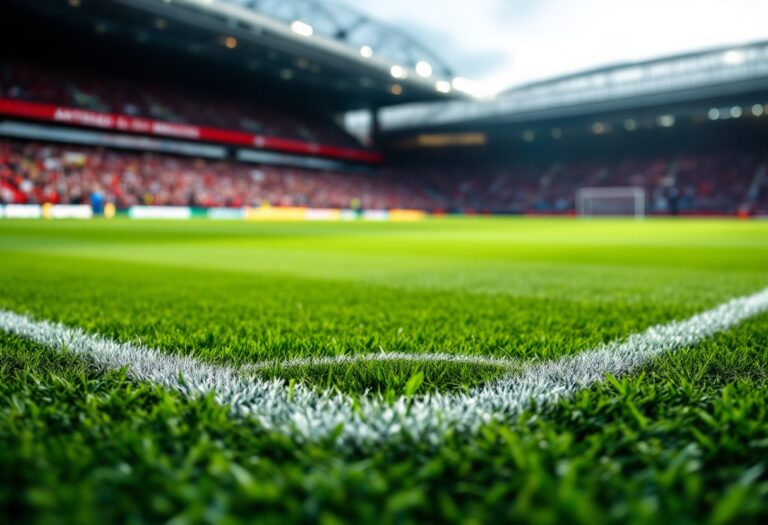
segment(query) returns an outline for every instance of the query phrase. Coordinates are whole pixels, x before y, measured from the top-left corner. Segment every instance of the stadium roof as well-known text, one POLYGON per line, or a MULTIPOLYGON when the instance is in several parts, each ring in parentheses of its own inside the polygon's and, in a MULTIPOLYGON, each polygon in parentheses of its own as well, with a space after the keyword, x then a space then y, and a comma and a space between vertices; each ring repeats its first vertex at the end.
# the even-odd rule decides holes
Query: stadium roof
POLYGON ((608 109, 612 110, 711 98, 768 89, 768 41, 733 47, 719 48, 645 61, 610 66, 532 83, 510 89, 490 100, 470 100, 412 104, 382 109, 380 121, 383 130, 394 130, 421 127, 455 125, 465 123, 500 123, 575 115, 608 109))
MULTIPOLYGON (((372 58, 379 58, 379 61, 373 61, 373 65, 384 65, 388 70, 393 65, 399 65, 408 69, 419 78, 418 70, 432 73, 425 76, 451 81, 454 75, 450 66, 443 61, 438 54, 407 33, 393 26, 384 24, 360 12, 332 2, 316 0, 219 0, 220 5, 233 4, 247 8, 255 13, 265 15, 282 22, 294 31, 300 33, 310 28, 313 35, 321 35, 324 39, 305 42, 309 45, 323 46, 325 39, 331 39, 352 50, 353 58, 370 65, 372 58)), ((202 0, 204 4, 217 5, 209 1, 202 0)), ((342 52, 346 54, 350 50, 345 48, 342 52)), ((198 4, 201 0, 191 0, 198 4)))
POLYGON ((295 88, 299 86, 314 89, 326 104, 345 109, 465 97, 451 88, 452 73, 449 67, 432 51, 405 33, 375 21, 350 9, 314 0, 65 0, 51 2, 43 0, 12 0, 7 4, 40 18, 47 18, 53 25, 78 26, 77 38, 85 38, 83 28, 89 28, 91 34, 108 35, 149 47, 171 49, 176 52, 221 64, 223 51, 231 69, 252 76, 259 75, 269 81, 295 88))

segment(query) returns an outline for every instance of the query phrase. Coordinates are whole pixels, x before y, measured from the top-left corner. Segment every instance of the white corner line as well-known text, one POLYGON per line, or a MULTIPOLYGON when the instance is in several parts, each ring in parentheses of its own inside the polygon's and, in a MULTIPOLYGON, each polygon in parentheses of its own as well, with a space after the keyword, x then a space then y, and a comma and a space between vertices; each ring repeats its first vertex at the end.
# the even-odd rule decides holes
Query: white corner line
MULTIPOLYGON (((655 326, 621 340, 552 361, 524 366, 521 370, 506 373, 502 378, 464 393, 437 393, 385 402, 377 396, 352 397, 338 392, 317 392, 300 384, 289 387, 281 380, 265 380, 247 375, 260 368, 274 366, 274 362, 252 364, 237 368, 208 364, 187 356, 172 355, 137 344, 119 342, 47 321, 37 321, 26 315, 0 309, 0 330, 23 337, 56 350, 67 350, 88 359, 102 370, 126 368, 129 378, 138 381, 148 381, 190 397, 212 394, 218 402, 230 406, 232 415, 256 418, 266 429, 283 432, 299 442, 322 440, 332 435, 338 445, 366 448, 382 443, 397 435, 408 434, 414 439, 437 444, 447 432, 472 433, 489 421, 513 417, 527 408, 549 405, 603 380, 607 374, 618 376, 628 374, 657 356, 691 346, 717 333, 730 329, 742 321, 768 310, 768 292, 767 288, 752 295, 736 298, 688 319, 655 326)), ((365 360, 451 360, 513 367, 513 360, 439 354, 426 355, 394 353, 359 357, 321 358, 285 361, 282 365, 349 363, 365 360)))

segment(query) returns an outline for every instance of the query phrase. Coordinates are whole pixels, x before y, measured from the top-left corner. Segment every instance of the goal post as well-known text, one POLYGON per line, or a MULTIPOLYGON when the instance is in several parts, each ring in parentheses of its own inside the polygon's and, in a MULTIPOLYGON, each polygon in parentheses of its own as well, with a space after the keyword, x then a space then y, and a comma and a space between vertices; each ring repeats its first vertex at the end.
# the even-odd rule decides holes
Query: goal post
POLYGON ((615 216, 633 216, 638 219, 646 216, 646 190, 641 187, 585 187, 577 190, 575 198, 577 216, 590 217, 602 216, 606 217, 615 216))

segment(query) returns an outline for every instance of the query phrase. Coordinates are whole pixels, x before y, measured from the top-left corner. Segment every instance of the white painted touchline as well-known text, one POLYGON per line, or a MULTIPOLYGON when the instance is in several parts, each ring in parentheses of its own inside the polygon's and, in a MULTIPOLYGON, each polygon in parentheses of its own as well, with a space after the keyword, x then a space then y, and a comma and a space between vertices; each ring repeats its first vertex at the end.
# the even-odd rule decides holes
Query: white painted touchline
POLYGON ((465 393, 431 394, 385 403, 379 397, 367 396, 354 401, 350 396, 334 392, 318 393, 300 384, 289 389, 282 380, 264 380, 247 376, 245 370, 202 363, 194 358, 165 354, 137 344, 115 342, 99 336, 88 335, 81 330, 43 321, 36 321, 27 316, 0 310, 0 330, 19 335, 57 350, 68 350, 88 358, 101 369, 126 368, 128 376, 137 381, 150 381, 188 396, 212 394, 218 402, 230 405, 233 416, 249 416, 258 419, 264 427, 291 435, 296 440, 318 440, 332 435, 340 446, 370 447, 404 433, 423 441, 438 443, 447 431, 467 433, 476 431, 484 422, 512 417, 534 404, 539 407, 550 404, 604 379, 606 374, 621 375, 631 372, 654 357, 692 345, 714 334, 728 329, 748 318, 768 310, 768 288, 753 295, 737 298, 685 320, 652 327, 640 334, 550 362, 529 365, 522 370, 465 393))

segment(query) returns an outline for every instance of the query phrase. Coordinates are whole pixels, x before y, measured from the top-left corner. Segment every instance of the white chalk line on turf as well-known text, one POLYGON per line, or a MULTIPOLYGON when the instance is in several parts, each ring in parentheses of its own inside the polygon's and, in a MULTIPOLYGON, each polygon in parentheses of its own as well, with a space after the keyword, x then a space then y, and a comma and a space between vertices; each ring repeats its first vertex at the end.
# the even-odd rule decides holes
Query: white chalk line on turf
POLYGON ((246 365, 241 368, 245 371, 257 371, 278 368, 284 369, 289 368, 319 366, 344 365, 378 362, 400 362, 423 363, 434 362, 481 365, 507 369, 520 369, 520 362, 512 359, 474 355, 439 353, 414 353, 392 352, 378 352, 378 353, 331 356, 321 356, 281 360, 269 360, 246 365))
POLYGON ((117 342, 58 324, 34 320, 27 316, 0 309, 0 330, 21 336, 57 350, 66 350, 84 356, 101 369, 126 368, 128 376, 137 381, 149 381, 187 396, 212 395, 220 403, 229 405, 232 415, 254 417, 267 429, 286 433, 298 441, 323 439, 332 436, 340 446, 367 448, 404 434, 422 441, 438 443, 448 431, 463 433, 474 432, 485 422, 513 417, 526 408, 548 405, 604 379, 606 374, 621 375, 627 374, 657 356, 693 345, 746 319, 768 310, 768 288, 755 294, 734 299, 687 319, 653 327, 625 339, 553 361, 531 365, 465 393, 438 393, 399 399, 389 404, 374 395, 356 398, 336 392, 319 393, 300 384, 289 388, 282 380, 265 380, 248 376, 245 370, 203 363, 191 357, 166 354, 137 344, 117 342))

